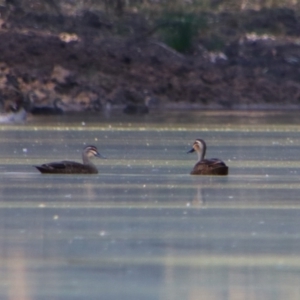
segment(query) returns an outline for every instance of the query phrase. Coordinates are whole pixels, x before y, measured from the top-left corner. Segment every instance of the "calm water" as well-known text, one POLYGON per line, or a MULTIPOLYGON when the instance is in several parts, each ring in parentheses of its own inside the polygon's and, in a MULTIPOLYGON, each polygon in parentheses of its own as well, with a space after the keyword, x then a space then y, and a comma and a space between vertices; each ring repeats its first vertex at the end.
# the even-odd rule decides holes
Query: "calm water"
POLYGON ((22 125, 1 125, 0 130, 1 143, 0 158, 0 299, 23 300, 142 299, 180 300, 217 299, 300 299, 300 293, 300 184, 300 119, 298 113, 260 112, 245 113, 207 112, 171 112, 167 115, 153 114, 145 117, 95 116, 86 117, 68 116, 61 118, 35 118, 22 125), (64 159, 81 161, 81 150, 85 144, 95 144, 107 160, 94 160, 101 172, 97 175, 41 175, 32 165, 64 159), (196 155, 186 154, 195 138, 203 138, 208 144, 207 157, 219 157, 230 166, 230 175, 224 178, 214 177, 190 176, 189 173, 196 160, 196 155))

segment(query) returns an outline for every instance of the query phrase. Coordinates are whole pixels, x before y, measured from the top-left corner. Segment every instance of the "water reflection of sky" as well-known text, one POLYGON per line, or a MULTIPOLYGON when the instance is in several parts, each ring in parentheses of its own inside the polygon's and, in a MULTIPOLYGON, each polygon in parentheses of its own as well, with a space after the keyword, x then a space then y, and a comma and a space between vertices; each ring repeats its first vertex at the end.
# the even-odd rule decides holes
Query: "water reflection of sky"
POLYGON ((106 118, 69 116, 62 119, 34 119, 23 125, 5 125, 0 128, 1 149, 0 162, 1 176, 0 187, 0 299, 7 299, 166 299, 238 299, 299 299, 300 259, 299 149, 300 145, 299 122, 296 113, 262 112, 245 113, 189 112, 173 113, 167 117, 160 114, 132 119, 127 116, 106 118), (95 144, 108 159, 94 161, 99 168, 100 174, 90 176, 70 175, 42 176, 31 165, 63 159, 80 160, 83 144, 95 144), (186 154, 195 138, 204 138, 208 146, 207 157, 220 157, 230 166, 229 177, 203 177, 188 175, 196 159, 195 155, 186 154))

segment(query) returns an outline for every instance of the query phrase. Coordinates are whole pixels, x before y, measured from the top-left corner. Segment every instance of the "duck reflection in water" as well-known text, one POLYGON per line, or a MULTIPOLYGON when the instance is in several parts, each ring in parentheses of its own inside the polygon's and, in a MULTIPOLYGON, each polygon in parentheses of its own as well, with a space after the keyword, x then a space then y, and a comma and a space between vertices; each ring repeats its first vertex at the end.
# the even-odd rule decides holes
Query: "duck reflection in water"
POLYGON ((39 166, 35 166, 41 173, 56 174, 97 174, 98 170, 94 164, 90 160, 91 157, 106 158, 100 154, 95 146, 88 146, 83 149, 82 156, 83 164, 77 162, 69 161, 53 162, 45 164, 39 166))
POLYGON ((193 197, 191 202, 190 203, 191 206, 197 208, 206 208, 206 204, 205 195, 204 191, 201 185, 197 185, 196 192, 195 196, 193 197))
POLYGON ((204 140, 200 139, 196 139, 191 150, 187 152, 191 153, 196 151, 198 155, 198 160, 191 172, 190 174, 193 175, 228 175, 228 167, 224 162, 219 159, 215 158, 209 159, 205 159, 206 149, 206 144, 204 140))

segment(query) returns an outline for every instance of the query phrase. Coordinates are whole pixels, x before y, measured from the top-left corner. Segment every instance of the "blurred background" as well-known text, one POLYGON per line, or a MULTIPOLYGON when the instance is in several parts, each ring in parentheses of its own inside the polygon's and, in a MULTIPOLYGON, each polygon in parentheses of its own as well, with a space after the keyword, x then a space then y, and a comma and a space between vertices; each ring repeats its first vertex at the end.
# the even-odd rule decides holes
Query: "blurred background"
POLYGON ((58 108, 62 111, 100 111, 104 109, 119 108, 125 109, 129 105, 129 114, 133 106, 145 106, 140 111, 147 112, 150 107, 170 108, 187 107, 232 109, 239 108, 251 108, 298 107, 300 98, 299 45, 299 0, 283 1, 177 0, 81 0, 1 0, 0 5, 0 96, 3 111, 17 110, 14 106, 24 107, 27 112, 43 106, 58 108))

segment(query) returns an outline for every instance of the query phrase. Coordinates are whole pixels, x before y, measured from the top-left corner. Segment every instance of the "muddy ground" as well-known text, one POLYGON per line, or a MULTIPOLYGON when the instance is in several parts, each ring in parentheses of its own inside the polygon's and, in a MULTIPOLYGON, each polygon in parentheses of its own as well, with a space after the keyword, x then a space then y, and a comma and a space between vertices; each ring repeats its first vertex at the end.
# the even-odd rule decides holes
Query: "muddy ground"
POLYGON ((134 29, 123 33, 120 29, 121 25, 110 19, 102 12, 85 12, 75 17, 56 15, 26 13, 22 11, 4 12, 0 21, 0 99, 4 109, 9 101, 21 101, 29 111, 33 106, 52 105, 56 98, 61 99, 61 107, 67 111, 96 111, 109 107, 122 107, 129 103, 141 104, 146 102, 162 108, 176 107, 223 108, 229 109, 242 108, 288 108, 300 106, 300 19, 293 10, 276 10, 274 21, 274 12, 247 12, 248 26, 240 30, 232 25, 230 13, 220 16, 225 20, 222 29, 228 38, 222 51, 207 51, 206 40, 200 36, 194 42, 193 48, 188 53, 179 53, 167 46, 156 33, 150 35, 151 26, 142 16, 133 14, 123 17, 123 27, 134 29), (281 33, 260 35, 254 34, 251 25, 265 29, 275 22, 282 29, 281 33))

